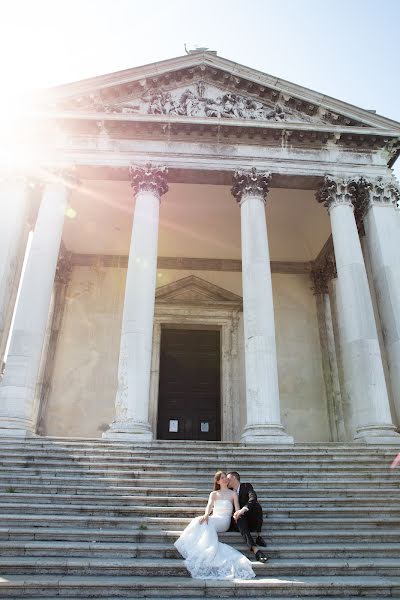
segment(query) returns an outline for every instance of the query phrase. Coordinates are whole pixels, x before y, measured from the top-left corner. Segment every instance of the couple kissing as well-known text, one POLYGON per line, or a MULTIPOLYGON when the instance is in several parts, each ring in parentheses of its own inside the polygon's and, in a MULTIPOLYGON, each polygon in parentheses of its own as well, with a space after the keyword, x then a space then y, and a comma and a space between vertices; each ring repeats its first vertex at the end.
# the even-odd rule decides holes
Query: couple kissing
POLYGON ((253 487, 250 483, 241 483, 239 473, 232 471, 228 473, 219 470, 214 477, 214 489, 210 494, 204 515, 192 520, 175 543, 176 548, 184 558, 185 565, 193 578, 206 579, 232 579, 236 578, 247 579, 255 577, 250 561, 240 552, 228 545, 218 541, 218 533, 229 531, 239 531, 248 547, 258 561, 265 563, 269 559, 258 547, 266 545, 261 535, 263 517, 262 510, 253 487), (255 542, 251 532, 256 532, 256 538, 255 542))

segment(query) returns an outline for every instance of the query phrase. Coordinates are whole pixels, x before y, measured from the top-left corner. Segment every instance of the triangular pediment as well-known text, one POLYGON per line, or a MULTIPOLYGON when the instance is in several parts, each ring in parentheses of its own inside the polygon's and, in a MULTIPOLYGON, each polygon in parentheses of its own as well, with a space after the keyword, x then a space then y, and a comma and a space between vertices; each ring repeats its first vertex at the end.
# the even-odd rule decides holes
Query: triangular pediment
POLYGON ((161 119, 173 117, 183 119, 235 119, 245 121, 304 123, 345 127, 366 127, 370 129, 400 131, 400 124, 367 110, 359 108, 300 86, 219 57, 211 52, 196 52, 185 56, 82 81, 48 90, 45 97, 50 98, 53 109, 70 112, 149 116, 161 119))
POLYGON ((196 276, 190 275, 172 283, 157 288, 156 293, 156 304, 179 304, 202 305, 222 305, 240 308, 242 304, 242 298, 239 296, 223 288, 196 276))

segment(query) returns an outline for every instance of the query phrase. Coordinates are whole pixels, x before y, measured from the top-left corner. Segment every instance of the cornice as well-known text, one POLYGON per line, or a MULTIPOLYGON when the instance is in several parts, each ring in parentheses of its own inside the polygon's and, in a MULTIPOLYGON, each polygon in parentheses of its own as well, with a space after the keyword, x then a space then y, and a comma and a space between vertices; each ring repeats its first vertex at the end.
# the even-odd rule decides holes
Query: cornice
POLYGON ((184 117, 168 115, 151 115, 96 113, 77 113, 61 111, 54 114, 46 112, 38 115, 44 126, 54 127, 66 135, 88 135, 97 136, 106 134, 111 139, 169 139, 190 139, 202 142, 217 140, 238 143, 243 141, 252 145, 269 143, 281 147, 301 147, 305 146, 320 147, 328 143, 345 148, 360 148, 374 151, 382 148, 387 154, 387 161, 394 160, 400 141, 400 134, 393 130, 380 130, 364 127, 345 127, 307 123, 261 121, 220 118, 184 117))
POLYGON ((152 85, 158 85, 163 81, 175 78, 179 81, 189 80, 194 77, 196 70, 203 74, 208 73, 212 79, 224 81, 228 80, 241 90, 246 89, 250 86, 261 97, 265 94, 272 95, 286 102, 302 103, 303 109, 313 111, 322 110, 339 114, 332 115, 335 120, 339 119, 360 120, 366 125, 385 129, 392 128, 400 134, 400 124, 395 121, 299 85, 229 60, 209 52, 195 53, 89 79, 46 90, 45 94, 51 96, 54 101, 96 93, 107 94, 119 86, 152 85))
POLYGON ((196 126, 217 126, 240 127, 247 128, 252 127, 269 129, 326 132, 337 134, 386 136, 400 140, 400 129, 382 129, 354 126, 326 125, 314 123, 260 121, 220 118, 214 119, 199 117, 183 117, 172 115, 149 115, 98 112, 88 112, 62 111, 38 111, 30 116, 41 120, 58 121, 85 121, 96 122, 100 121, 105 124, 110 122, 164 123, 162 124, 175 123, 196 126))

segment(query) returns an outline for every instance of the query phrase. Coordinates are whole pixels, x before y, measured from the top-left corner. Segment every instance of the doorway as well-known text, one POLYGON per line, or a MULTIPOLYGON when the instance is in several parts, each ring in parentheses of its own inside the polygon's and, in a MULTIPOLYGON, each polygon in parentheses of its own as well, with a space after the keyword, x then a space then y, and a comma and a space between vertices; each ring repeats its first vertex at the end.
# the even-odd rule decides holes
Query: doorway
POLYGON ((221 440, 221 383, 220 379, 221 343, 219 330, 197 329, 172 329, 166 328, 161 331, 157 435, 158 439, 183 440, 221 440))

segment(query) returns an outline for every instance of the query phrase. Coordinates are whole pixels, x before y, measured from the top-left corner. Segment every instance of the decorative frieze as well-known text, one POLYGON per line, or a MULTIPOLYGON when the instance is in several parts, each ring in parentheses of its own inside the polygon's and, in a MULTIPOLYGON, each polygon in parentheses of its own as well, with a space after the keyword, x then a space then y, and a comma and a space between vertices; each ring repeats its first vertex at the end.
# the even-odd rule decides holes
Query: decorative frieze
POLYGON ((164 166, 154 166, 148 163, 143 166, 138 166, 132 165, 129 170, 131 181, 131 187, 133 188, 135 195, 141 191, 150 191, 157 195, 159 199, 169 190, 167 181, 168 169, 164 166))
POLYGON ((134 101, 113 105, 103 105, 103 111, 111 113, 137 113, 155 115, 163 115, 197 117, 208 117, 240 119, 263 121, 291 121, 310 122, 312 118, 295 109, 289 108, 282 103, 276 102, 269 106, 256 98, 213 87, 201 80, 185 89, 178 89, 172 90, 161 87, 148 89, 141 97, 134 101))
POLYGON ((258 173, 256 168, 253 167, 249 170, 236 170, 233 177, 234 183, 231 189, 231 192, 239 204, 243 199, 247 195, 260 196, 265 204, 270 182, 272 176, 270 172, 262 172, 258 173))

